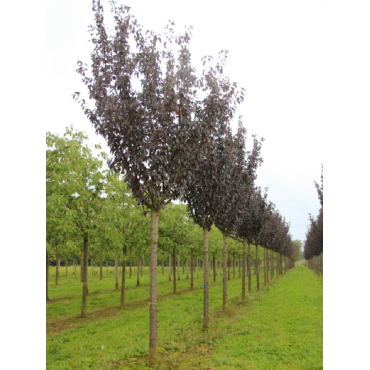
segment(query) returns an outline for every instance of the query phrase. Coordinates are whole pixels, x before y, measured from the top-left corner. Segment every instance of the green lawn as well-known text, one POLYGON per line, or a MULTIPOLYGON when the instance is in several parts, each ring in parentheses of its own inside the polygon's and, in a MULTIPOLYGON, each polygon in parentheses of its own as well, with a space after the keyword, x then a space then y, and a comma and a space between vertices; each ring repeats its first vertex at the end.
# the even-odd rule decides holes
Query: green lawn
MULTIPOLYGON (((323 321, 323 297, 322 280, 306 267, 297 267, 264 288, 261 275, 261 291, 256 293, 255 275, 253 278, 253 290, 246 304, 240 304, 241 292, 241 278, 228 281, 228 297, 229 309, 222 313, 222 293, 221 276, 217 277, 217 283, 210 285, 210 299, 211 322, 208 332, 202 331, 202 316, 203 302, 202 277, 195 279, 195 290, 190 292, 190 281, 183 274, 178 285, 178 294, 172 294, 172 282, 168 282, 168 273, 158 275, 158 332, 159 354, 158 369, 323 369, 323 321)), ((99 276, 92 277, 90 268, 89 273, 88 319, 80 319, 82 285, 69 271, 69 280, 62 276, 58 287, 53 286, 55 270, 51 269, 51 282, 49 298, 56 300, 47 305, 47 369, 146 369, 149 331, 149 314, 148 310, 149 278, 147 270, 141 280, 141 287, 136 289, 136 274, 127 280, 127 309, 119 312, 120 292, 114 291, 114 273, 111 267, 109 275, 99 282, 99 276)))

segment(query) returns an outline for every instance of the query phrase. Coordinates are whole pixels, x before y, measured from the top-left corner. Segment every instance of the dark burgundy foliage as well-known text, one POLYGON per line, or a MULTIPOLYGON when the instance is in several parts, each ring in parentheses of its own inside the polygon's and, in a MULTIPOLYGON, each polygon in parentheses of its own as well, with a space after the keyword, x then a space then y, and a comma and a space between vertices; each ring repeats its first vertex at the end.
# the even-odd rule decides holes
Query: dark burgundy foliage
MULTIPOLYGON (((85 101, 81 100, 83 109, 98 133, 106 139, 113 157, 109 162, 110 167, 125 174, 125 180, 139 203, 154 209, 161 209, 172 200, 182 197, 186 185, 192 180, 194 174, 207 159, 216 146, 216 138, 224 133, 229 119, 233 116, 236 105, 243 100, 244 89, 237 90, 237 86, 224 77, 222 71, 227 55, 226 51, 221 53, 221 60, 214 68, 210 67, 198 78, 191 64, 188 46, 191 34, 191 27, 187 29, 184 35, 175 37, 172 30, 173 22, 168 26, 163 46, 161 48, 162 37, 149 31, 145 33, 134 17, 129 14, 129 7, 117 7, 114 1, 111 1, 116 23, 115 34, 111 36, 107 34, 104 24, 103 10, 98 0, 94 6, 96 18, 96 25, 91 27, 92 42, 96 45, 92 55, 92 77, 87 77, 87 66, 80 61, 78 71, 83 77, 82 81, 89 87, 90 99, 95 100, 95 107, 89 110, 85 105, 85 101), (172 49, 174 45, 178 50, 178 58, 172 49)), ((74 93, 76 99, 80 94, 74 93)))
POLYGON ((311 223, 306 234, 306 240, 304 246, 304 258, 308 260, 315 256, 319 256, 323 251, 323 168, 322 166, 321 181, 321 187, 315 181, 316 190, 317 188, 318 196, 320 201, 321 207, 319 211, 319 215, 314 219, 310 214, 309 217, 311 223))

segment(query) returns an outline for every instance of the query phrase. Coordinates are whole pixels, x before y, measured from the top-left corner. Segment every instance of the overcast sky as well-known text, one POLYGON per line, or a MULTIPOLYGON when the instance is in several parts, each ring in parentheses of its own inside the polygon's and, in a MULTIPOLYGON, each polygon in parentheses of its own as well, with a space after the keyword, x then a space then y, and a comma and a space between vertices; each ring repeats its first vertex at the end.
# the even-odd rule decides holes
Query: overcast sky
MULTIPOLYGON (((245 102, 238 108, 237 115, 242 115, 244 124, 248 132, 247 147, 250 148, 252 133, 266 139, 261 150, 264 162, 258 173, 257 185, 269 188, 269 198, 291 225, 291 233, 294 239, 304 240, 308 223, 308 214, 317 215, 320 206, 313 181, 320 181, 321 167, 324 162, 324 132, 333 122, 332 110, 336 103, 333 97, 340 86, 338 60, 342 59, 344 51, 338 47, 343 25, 338 17, 346 10, 342 7, 334 9, 322 0, 300 1, 234 1, 220 2, 192 0, 183 2, 158 0, 124 1, 125 5, 131 6, 131 12, 146 29, 162 34, 169 19, 175 22, 177 32, 182 32, 186 24, 194 27, 190 48, 193 64, 201 69, 200 59, 205 55, 217 56, 218 51, 225 49, 229 51, 226 74, 246 90, 245 102)), ((62 135, 66 126, 73 124, 75 128, 87 132, 91 143, 103 143, 105 150, 110 153, 103 140, 95 134, 89 122, 71 96, 74 91, 83 91, 83 86, 76 72, 76 63, 79 59, 88 64, 92 45, 89 41, 88 26, 93 20, 91 0, 49 0, 47 4, 46 30, 47 76, 46 113, 48 117, 47 130, 62 135)), ((107 19, 110 13, 108 2, 102 1, 107 19)), ((237 122, 233 122, 234 130, 237 122)))

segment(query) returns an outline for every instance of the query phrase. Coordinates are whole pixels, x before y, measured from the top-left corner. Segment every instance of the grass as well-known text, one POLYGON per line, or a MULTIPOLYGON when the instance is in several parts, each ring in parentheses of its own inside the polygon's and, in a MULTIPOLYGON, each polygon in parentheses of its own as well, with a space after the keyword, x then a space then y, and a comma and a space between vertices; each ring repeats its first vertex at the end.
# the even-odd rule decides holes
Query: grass
MULTIPOLYGON (((306 267, 297 267, 266 287, 262 286, 259 292, 255 291, 255 275, 252 280, 253 290, 245 304, 240 304, 241 290, 241 278, 228 281, 228 310, 222 313, 222 292, 221 277, 217 276, 218 282, 210 286, 210 326, 207 332, 202 330, 203 299, 202 278, 195 279, 195 290, 189 291, 190 283, 183 274, 178 284, 178 294, 172 294, 172 282, 168 282, 168 275, 158 274, 158 369, 323 369, 322 332, 322 311, 323 307, 322 280, 306 267)), ((147 369, 149 321, 148 308, 149 274, 145 271, 140 288, 136 288, 136 274, 127 280, 127 309, 119 311, 120 292, 114 291, 114 270, 101 282, 98 276, 92 277, 89 269, 88 319, 80 319, 82 284, 69 273, 68 279, 62 277, 59 287, 50 286, 49 298, 56 300, 47 305, 47 369, 147 369)), ((55 271, 51 270, 50 279, 55 271)))

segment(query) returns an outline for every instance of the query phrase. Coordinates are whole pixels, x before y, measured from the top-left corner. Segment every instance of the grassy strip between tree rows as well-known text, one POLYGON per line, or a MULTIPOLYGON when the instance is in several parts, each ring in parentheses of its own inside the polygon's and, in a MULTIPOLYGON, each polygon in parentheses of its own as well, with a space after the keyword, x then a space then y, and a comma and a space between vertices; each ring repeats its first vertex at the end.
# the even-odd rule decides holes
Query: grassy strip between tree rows
MULTIPOLYGON (((247 296, 246 304, 240 304, 241 290, 241 279, 237 278, 228 282, 228 311, 222 312, 222 294, 221 275, 217 277, 217 283, 210 286, 210 326, 208 332, 202 331, 203 293, 201 286, 201 277, 195 280, 195 291, 188 290, 190 282, 182 276, 178 286, 179 294, 171 294, 172 282, 168 282, 168 275, 159 274, 158 325, 158 369, 323 369, 323 293, 322 280, 307 268, 298 266, 256 293, 254 276, 252 294, 247 296)), ((98 280, 98 276, 92 277, 90 272, 88 306, 89 319, 78 318, 81 305, 81 283, 71 275, 68 280, 62 278, 60 286, 50 288, 50 298, 56 300, 47 305, 47 369, 147 369, 149 320, 148 305, 149 277, 147 272, 141 280, 141 287, 136 289, 136 276, 127 280, 127 309, 120 312, 118 308, 120 292, 114 291, 114 276, 112 271, 102 282, 98 280)))

